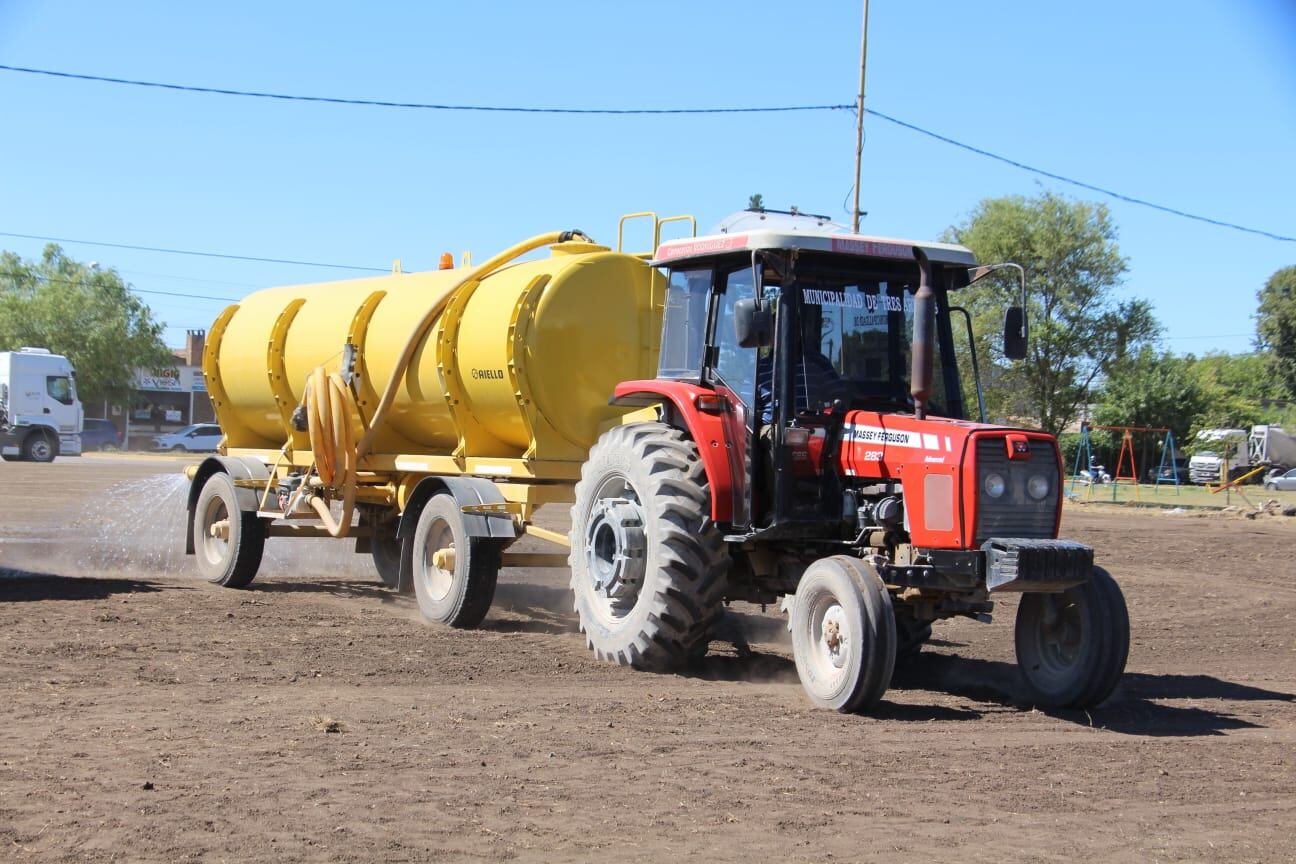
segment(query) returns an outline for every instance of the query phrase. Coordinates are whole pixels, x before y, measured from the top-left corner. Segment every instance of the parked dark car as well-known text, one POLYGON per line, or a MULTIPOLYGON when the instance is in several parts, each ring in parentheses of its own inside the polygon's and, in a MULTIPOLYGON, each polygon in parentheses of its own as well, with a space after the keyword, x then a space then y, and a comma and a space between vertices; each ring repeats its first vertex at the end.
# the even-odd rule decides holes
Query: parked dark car
POLYGON ((109 419, 84 419, 82 435, 82 452, 117 450, 121 448, 122 442, 121 437, 115 426, 109 419))
POLYGON ((1188 458, 1176 458, 1173 464, 1158 465, 1148 468, 1146 475, 1146 482, 1150 484, 1161 483, 1174 483, 1177 477, 1180 484, 1190 484, 1189 463, 1188 458))

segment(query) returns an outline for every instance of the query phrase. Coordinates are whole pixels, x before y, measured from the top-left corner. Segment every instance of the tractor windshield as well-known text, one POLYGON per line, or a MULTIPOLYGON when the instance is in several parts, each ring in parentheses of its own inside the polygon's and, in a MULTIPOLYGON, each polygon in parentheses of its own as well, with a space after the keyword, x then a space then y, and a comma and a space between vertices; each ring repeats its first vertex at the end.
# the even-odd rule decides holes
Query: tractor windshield
MULTIPOLYGON (((851 407, 907 408, 912 405, 909 382, 913 328, 913 297, 918 285, 917 267, 894 267, 879 271, 822 269, 804 265, 797 269, 796 283, 800 298, 800 342, 795 370, 798 410, 814 410, 839 398, 851 407)), ((958 399, 947 399, 949 381, 957 382, 945 360, 949 343, 948 318, 938 312, 938 331, 934 349, 934 375, 929 410, 933 414, 947 416, 959 411, 958 399)))

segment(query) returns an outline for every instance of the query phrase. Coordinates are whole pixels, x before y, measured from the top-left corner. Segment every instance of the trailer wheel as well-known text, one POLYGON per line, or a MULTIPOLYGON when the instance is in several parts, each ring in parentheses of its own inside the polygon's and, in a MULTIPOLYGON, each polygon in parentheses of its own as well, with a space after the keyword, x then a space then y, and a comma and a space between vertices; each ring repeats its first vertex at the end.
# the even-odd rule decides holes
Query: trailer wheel
POLYGON ((706 649, 699 646, 719 613, 729 560, 719 531, 710 520, 710 492, 696 446, 682 431, 660 423, 640 423, 612 428, 592 447, 576 489, 572 516, 570 560, 575 610, 589 646, 600 659, 640 668, 666 669, 684 665, 706 649))
POLYGON ((413 540, 413 583, 420 612, 428 621, 465 629, 476 627, 484 619, 493 599, 500 563, 500 549, 498 543, 489 539, 469 536, 458 503, 450 494, 437 494, 428 501, 420 514, 413 540))
POLYGON ((265 539, 265 525, 253 511, 240 511, 233 479, 228 474, 218 470, 205 481, 193 511, 193 532, 197 562, 201 575, 210 582, 230 588, 244 588, 254 580, 261 562, 265 539))
POLYGON ((1015 641, 1017 660, 1026 683, 1037 703, 1053 708, 1086 708, 1098 705, 1112 693, 1124 671, 1129 645, 1129 622, 1127 608, 1120 588, 1106 570, 1095 566, 1088 582, 1060 593, 1034 593, 1023 596, 1016 616, 1015 641))
POLYGON ((878 702, 889 687, 895 664, 897 641, 895 615, 889 593, 875 570, 863 561, 847 556, 835 556, 814 561, 802 576, 793 601, 791 619, 794 658, 801 682, 812 703, 844 713, 865 710, 878 702))
POLYGON ((49 432, 40 431, 29 434, 24 441, 22 449, 24 460, 41 463, 48 463, 53 461, 57 452, 57 446, 49 432))
POLYGON ((372 523, 373 533, 370 542, 370 552, 380 580, 385 587, 394 589, 398 586, 402 547, 402 540, 396 536, 396 522, 392 520, 381 522, 376 520, 372 523))

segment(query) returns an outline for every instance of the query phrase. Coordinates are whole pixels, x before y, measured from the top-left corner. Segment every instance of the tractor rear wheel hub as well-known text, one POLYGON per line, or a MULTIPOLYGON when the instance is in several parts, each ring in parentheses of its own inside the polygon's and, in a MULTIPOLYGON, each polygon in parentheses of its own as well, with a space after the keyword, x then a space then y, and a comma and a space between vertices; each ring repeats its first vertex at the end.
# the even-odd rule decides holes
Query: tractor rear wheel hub
POLYGON ((633 601, 637 596, 645 571, 647 544, 642 513, 638 504, 625 498, 604 498, 594 505, 589 519, 585 546, 588 570, 596 591, 613 601, 633 601))

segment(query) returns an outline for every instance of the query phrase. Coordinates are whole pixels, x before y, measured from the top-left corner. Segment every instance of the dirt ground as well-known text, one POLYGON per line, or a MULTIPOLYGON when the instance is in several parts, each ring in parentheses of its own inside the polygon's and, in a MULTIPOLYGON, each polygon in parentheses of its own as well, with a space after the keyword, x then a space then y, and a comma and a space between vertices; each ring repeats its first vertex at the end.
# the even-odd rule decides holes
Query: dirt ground
MULTIPOLYGON (((272 541, 261 575, 248 591, 223 590, 200 582, 179 549, 184 489, 176 461, 114 458, 0 465, 0 765, 0 861, 644 861, 692 856, 711 861, 1291 861, 1296 859, 1296 518, 1235 519, 1080 506, 1067 509, 1063 534, 1092 544, 1127 592, 1134 632, 1128 672, 1114 699, 1093 712, 1041 713, 1025 703, 1012 661, 1012 600, 997 607, 994 624, 948 623, 870 717, 813 711, 802 695, 780 619, 751 608, 739 616, 758 650, 748 661, 718 643, 698 675, 643 674, 595 662, 576 633, 563 570, 504 571, 494 610, 481 631, 463 632, 421 625, 412 603, 380 588, 367 558, 321 541, 272 541)), ((542 525, 565 527, 556 511, 542 525)))

